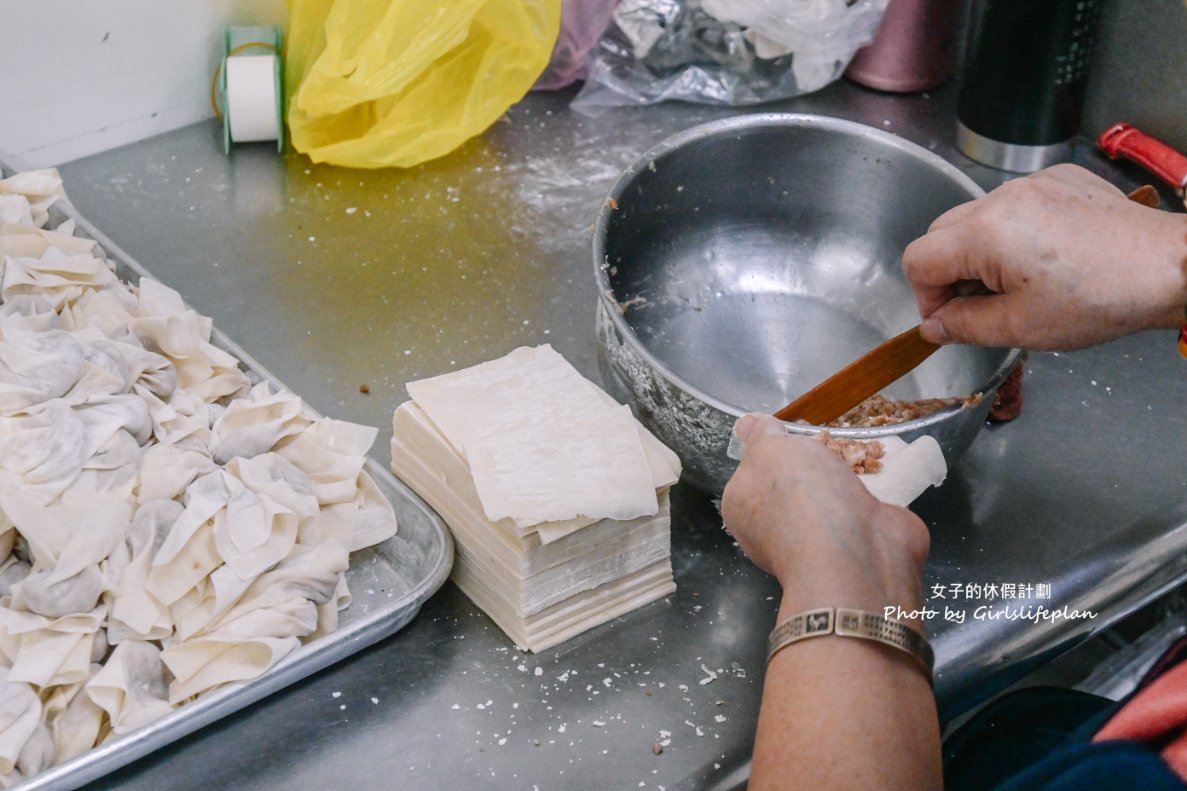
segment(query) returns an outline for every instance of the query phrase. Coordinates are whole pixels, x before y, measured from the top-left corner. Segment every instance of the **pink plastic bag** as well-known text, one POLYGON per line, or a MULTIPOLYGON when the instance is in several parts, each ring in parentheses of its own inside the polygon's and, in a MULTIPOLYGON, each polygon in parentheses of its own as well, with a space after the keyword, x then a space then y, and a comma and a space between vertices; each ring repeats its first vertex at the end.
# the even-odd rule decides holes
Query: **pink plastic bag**
POLYGON ((585 77, 587 56, 591 50, 609 26, 613 12, 619 0, 563 0, 562 9, 561 29, 548 67, 534 85, 533 90, 557 90, 585 77))

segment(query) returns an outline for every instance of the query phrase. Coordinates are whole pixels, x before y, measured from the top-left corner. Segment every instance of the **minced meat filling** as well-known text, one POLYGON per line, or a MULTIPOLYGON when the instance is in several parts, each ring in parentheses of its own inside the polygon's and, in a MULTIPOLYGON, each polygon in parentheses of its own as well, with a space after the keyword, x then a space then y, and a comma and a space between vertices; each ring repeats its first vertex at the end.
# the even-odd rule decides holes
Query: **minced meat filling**
POLYGON ((832 427, 844 428, 855 427, 874 427, 898 423, 925 417, 948 407, 958 404, 968 408, 978 405, 983 397, 979 393, 963 398, 957 397, 922 399, 910 401, 894 401, 880 394, 870 397, 828 425, 832 427))
POLYGON ((882 443, 876 440, 860 440, 834 436, 825 430, 817 436, 827 447, 838 455, 856 474, 867 474, 879 472, 882 468, 881 460, 885 453, 885 449, 882 443))

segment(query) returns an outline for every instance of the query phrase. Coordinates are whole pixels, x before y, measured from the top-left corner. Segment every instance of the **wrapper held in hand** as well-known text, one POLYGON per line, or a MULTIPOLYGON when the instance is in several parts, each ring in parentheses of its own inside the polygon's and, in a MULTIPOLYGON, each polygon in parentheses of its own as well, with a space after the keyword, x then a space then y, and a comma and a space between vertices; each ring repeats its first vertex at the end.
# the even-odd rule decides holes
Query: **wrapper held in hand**
MULTIPOLYGON (((942 485, 947 476, 947 465, 938 442, 930 436, 923 436, 909 444, 897 436, 878 437, 884 449, 884 455, 880 460, 883 469, 875 473, 862 474, 857 477, 875 497, 886 503, 905 507, 915 500, 929 487, 942 485)), ((741 461, 746 449, 746 443, 739 437, 735 427, 726 451, 730 459, 741 461)))

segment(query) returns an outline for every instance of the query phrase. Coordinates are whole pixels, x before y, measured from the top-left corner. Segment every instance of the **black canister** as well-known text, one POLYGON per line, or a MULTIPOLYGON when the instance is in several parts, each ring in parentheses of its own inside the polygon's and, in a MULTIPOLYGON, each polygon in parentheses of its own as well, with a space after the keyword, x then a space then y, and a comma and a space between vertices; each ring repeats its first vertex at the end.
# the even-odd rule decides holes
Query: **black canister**
POLYGON ((1085 83, 1093 45, 1099 8, 1099 0, 974 0, 957 112, 957 147, 971 158, 996 168, 1025 173, 1071 158, 1071 142, 1079 129, 1085 83))

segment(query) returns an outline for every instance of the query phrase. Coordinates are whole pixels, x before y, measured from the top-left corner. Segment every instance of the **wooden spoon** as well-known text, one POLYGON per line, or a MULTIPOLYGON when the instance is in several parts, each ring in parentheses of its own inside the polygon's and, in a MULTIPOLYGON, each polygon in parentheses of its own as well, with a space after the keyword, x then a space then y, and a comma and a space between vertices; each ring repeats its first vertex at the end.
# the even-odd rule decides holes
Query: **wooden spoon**
POLYGON ((834 420, 915 368, 941 347, 923 339, 917 326, 879 346, 775 413, 776 418, 787 421, 804 421, 817 425, 824 425, 834 420))
MULTIPOLYGON (((916 326, 877 347, 775 413, 775 417, 788 422, 803 421, 816 425, 824 425, 833 421, 915 368, 940 347, 923 339, 916 326)), ((1152 186, 1145 185, 1128 194, 1130 200, 1152 208, 1158 208, 1158 193, 1152 186)))

